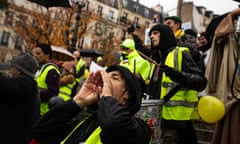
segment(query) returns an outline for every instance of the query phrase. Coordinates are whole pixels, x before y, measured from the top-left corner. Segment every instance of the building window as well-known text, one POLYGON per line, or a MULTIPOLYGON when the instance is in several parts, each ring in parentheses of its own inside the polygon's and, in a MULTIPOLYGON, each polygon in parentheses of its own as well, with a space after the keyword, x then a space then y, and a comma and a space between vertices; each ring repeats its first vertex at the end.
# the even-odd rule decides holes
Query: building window
POLYGON ((109 13, 109 19, 108 17, 109 21, 113 21, 114 19, 114 12, 110 10, 109 13))
POLYGON ((11 25, 12 27, 13 23, 13 17, 14 13, 10 11, 7 11, 6 14, 4 22, 5 25, 11 25))
POLYGON ((149 17, 149 9, 145 8, 144 11, 144 15, 145 17, 149 17))
POLYGON ((34 27, 38 27, 38 23, 37 20, 33 19, 31 24, 33 28, 34 27))
POLYGON ((139 17, 135 17, 134 19, 134 23, 136 27, 139 25, 139 17))
POLYGON ((19 23, 20 21, 20 23, 24 22, 22 23, 26 23, 28 19, 28 17, 22 14, 18 14, 20 15, 17 15, 17 20, 18 18, 17 23, 19 23))
POLYGON ((116 0, 110 0, 110 5, 114 7, 115 1, 116 0))
POLYGON ((86 1, 85 4, 85 10, 87 10, 88 12, 89 8, 89 1, 86 1))
POLYGON ((125 7, 126 8, 128 4, 128 0, 124 0, 122 1, 123 3, 123 7, 125 7))
POLYGON ((100 24, 98 23, 96 23, 95 26, 95 33, 98 37, 99 36, 102 34, 102 29, 100 24))
POLYGON ((5 31, 4 30, 1 38, 1 45, 6 46, 8 46, 9 36, 10 38, 10 33, 5 31))
POLYGON ((128 13, 124 12, 123 11, 123 16, 127 18, 128 17, 128 13))
POLYGON ((102 16, 103 7, 102 6, 98 6, 98 10, 97 13, 101 18, 102 16))
POLYGON ((207 22, 205 18, 204 17, 202 25, 205 26, 207 26, 207 22))
POLYGON ((139 6, 140 5, 135 4, 134 7, 134 12, 138 12, 139 6))
POLYGON ((109 32, 109 39, 113 39, 114 37, 114 32, 109 32))
POLYGON ((126 25, 127 21, 128 13, 124 12, 123 11, 123 15, 124 16, 120 17, 120 22, 125 23, 126 25))
POLYGON ((123 29, 122 32, 122 42, 124 40, 126 35, 127 31, 123 29))
POLYGON ((22 49, 22 40, 19 36, 17 37, 16 38, 15 45, 15 49, 17 49, 21 51, 22 49))
POLYGON ((147 20, 145 23, 145 27, 148 28, 149 28, 150 24, 147 20))

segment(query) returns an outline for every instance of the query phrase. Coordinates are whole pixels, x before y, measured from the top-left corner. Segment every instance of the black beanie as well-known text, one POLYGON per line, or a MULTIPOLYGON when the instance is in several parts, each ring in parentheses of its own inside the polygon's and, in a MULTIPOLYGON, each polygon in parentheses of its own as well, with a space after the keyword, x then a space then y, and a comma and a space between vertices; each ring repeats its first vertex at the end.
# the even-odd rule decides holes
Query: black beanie
POLYGON ((137 112, 138 112, 141 106, 141 101, 142 91, 140 83, 137 77, 130 71, 126 68, 118 65, 113 65, 109 67, 108 67, 106 71, 108 72, 115 71, 119 71, 122 75, 125 80, 126 84, 126 86, 128 93, 129 97, 128 108, 130 112, 131 115, 133 115, 137 112))
POLYGON ((34 76, 39 66, 38 63, 34 57, 27 53, 20 55, 15 58, 11 61, 12 66, 16 67, 18 69, 24 73, 25 74, 31 77, 35 77, 34 76))
POLYGON ((184 32, 186 33, 184 34, 188 34, 195 37, 196 38, 197 38, 197 34, 194 30, 190 29, 186 29, 184 32))

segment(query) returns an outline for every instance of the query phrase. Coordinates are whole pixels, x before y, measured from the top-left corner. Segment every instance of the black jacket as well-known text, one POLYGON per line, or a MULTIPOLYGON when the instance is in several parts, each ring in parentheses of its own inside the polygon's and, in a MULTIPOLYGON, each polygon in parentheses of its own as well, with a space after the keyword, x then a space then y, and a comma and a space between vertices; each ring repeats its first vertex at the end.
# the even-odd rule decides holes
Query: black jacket
POLYGON ((1 131, 0 135, 1 143, 6 144, 27 144, 31 139, 31 128, 33 124, 39 117, 40 99, 38 96, 38 92, 37 85, 33 78, 26 76, 21 76, 14 78, 10 78, 0 75, 0 89, 1 93, 0 110, 1 115, 0 124, 0 131, 1 131))
MULTIPOLYGON (((199 91, 201 91, 205 88, 207 83, 207 79, 204 77, 204 73, 201 71, 199 67, 195 62, 192 57, 190 53, 186 52, 183 52, 182 69, 182 73, 186 79, 184 80, 184 84, 186 81, 186 85, 185 83, 184 88, 191 89, 199 91)), ((154 81, 152 78, 151 80, 147 90, 147 93, 151 95, 153 99, 159 99, 160 97, 160 92, 162 75, 162 71, 158 71, 158 77, 157 81, 154 81)), ((165 59, 160 63, 164 64, 165 60, 165 59)))
POLYGON ((101 135, 101 139, 104 144, 149 144, 151 134, 149 126, 144 122, 142 120, 135 117, 130 114, 129 110, 122 106, 118 101, 111 97, 103 97, 99 102, 99 104, 95 111, 87 110, 83 110, 78 107, 73 101, 69 101, 63 104, 58 105, 54 107, 45 115, 37 122, 33 129, 34 139, 42 144, 56 144, 62 141, 72 130, 84 117, 88 116, 88 120, 85 121, 85 124, 81 124, 84 126, 76 130, 76 133, 71 134, 70 140, 66 143, 76 144, 81 141, 85 141, 92 132, 96 127, 100 126, 102 130, 101 135))
MULTIPOLYGON (((204 75, 203 71, 201 71, 199 67, 193 58, 191 53, 187 52, 183 52, 182 69, 181 74, 184 78, 180 83, 180 84, 184 83, 184 88, 186 89, 190 89, 194 90, 201 91, 206 87, 207 81, 207 80, 204 75)), ((176 48, 177 42, 174 35, 169 27, 165 25, 155 25, 150 31, 156 30, 160 32, 160 41, 159 46, 153 47, 152 46, 152 51, 153 59, 159 63, 162 66, 165 62, 166 58, 170 51, 176 48)), ((153 99, 159 99, 160 97, 160 92, 162 76, 163 71, 159 70, 158 73, 158 79, 154 81, 153 76, 148 87, 147 92, 148 94, 152 96, 153 99)), ((179 77, 174 78, 177 79, 181 77, 179 77)))

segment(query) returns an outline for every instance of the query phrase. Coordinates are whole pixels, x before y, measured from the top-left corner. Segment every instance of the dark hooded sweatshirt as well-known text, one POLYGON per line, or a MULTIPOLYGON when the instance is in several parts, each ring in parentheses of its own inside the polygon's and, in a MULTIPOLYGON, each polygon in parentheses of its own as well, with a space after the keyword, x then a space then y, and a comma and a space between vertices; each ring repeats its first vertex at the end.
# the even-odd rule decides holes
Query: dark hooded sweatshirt
POLYGON ((118 70, 121 73, 126 81, 126 86, 128 90, 129 98, 129 104, 128 108, 125 107, 112 97, 105 97, 101 98, 98 105, 92 106, 86 110, 81 109, 72 101, 67 102, 63 104, 58 105, 54 107, 45 115, 37 122, 33 129, 33 133, 35 140, 43 144, 57 144, 63 140, 83 118, 89 117, 70 137, 66 142, 70 144, 77 144, 80 142, 84 142, 94 130, 99 126, 101 127, 102 131, 100 135, 101 137, 101 141, 105 144, 148 144, 150 140, 151 134, 149 126, 145 122, 138 118, 134 117, 135 113, 140 109, 141 101, 140 97, 142 96, 140 84, 134 75, 128 70, 120 66, 112 66, 107 69, 107 72, 118 70))

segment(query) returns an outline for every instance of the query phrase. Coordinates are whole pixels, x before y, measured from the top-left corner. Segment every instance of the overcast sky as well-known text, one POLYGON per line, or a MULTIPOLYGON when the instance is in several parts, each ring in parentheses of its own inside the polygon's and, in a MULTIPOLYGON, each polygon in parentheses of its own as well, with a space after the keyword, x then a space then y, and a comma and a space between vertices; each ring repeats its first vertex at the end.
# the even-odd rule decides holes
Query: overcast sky
MULTIPOLYGON (((208 10, 210 10, 214 12, 214 14, 223 14, 232 10, 236 8, 237 8, 240 3, 232 0, 183 0, 186 1, 193 1, 194 5, 197 6, 203 6, 208 10)), ((176 10, 178 0, 140 0, 140 4, 141 3, 149 7, 153 7, 158 4, 160 3, 162 5, 165 12, 172 12, 175 8, 176 10)), ((170 14, 171 16, 171 13, 170 14)))

